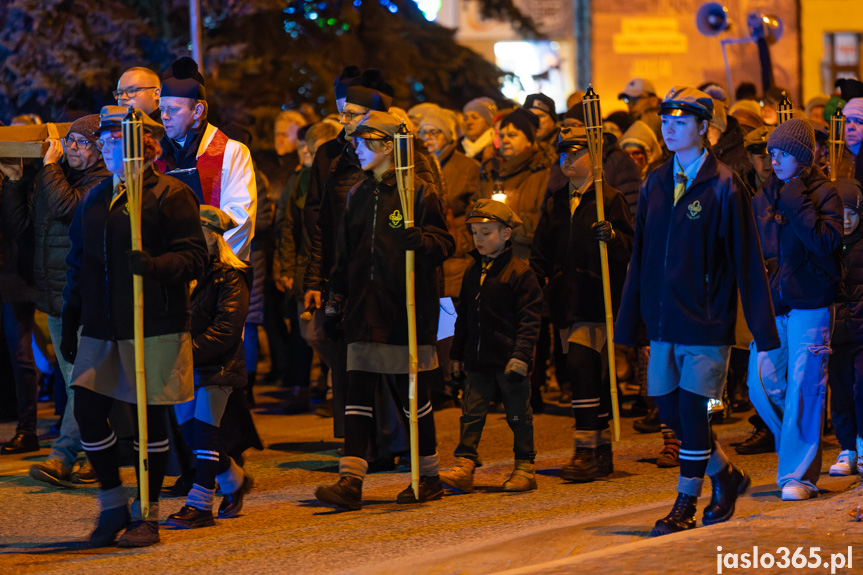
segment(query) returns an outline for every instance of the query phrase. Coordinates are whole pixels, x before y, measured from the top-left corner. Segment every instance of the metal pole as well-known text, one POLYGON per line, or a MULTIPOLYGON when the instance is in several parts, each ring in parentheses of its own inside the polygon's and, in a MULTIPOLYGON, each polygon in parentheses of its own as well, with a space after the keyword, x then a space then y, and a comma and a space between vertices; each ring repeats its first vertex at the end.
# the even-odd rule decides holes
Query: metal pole
POLYGON ((205 70, 201 46, 202 41, 200 0, 189 0, 190 24, 190 36, 192 47, 192 57, 197 63, 200 71, 203 76, 205 70))

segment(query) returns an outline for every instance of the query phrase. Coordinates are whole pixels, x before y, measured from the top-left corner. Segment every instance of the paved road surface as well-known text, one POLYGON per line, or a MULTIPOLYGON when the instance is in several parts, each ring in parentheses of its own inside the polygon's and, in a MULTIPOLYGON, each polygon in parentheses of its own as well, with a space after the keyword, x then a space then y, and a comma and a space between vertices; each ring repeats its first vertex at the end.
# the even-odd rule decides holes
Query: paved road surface
MULTIPOLYGON (((852 546, 853 573, 863 569, 863 523, 853 522, 846 512, 863 499, 852 478, 821 477, 822 497, 806 502, 782 502, 774 482, 774 455, 738 456, 729 448, 730 455, 753 477, 754 489, 742 499, 732 522, 657 539, 647 537, 655 520, 666 514, 675 496, 677 469, 661 470, 652 463, 661 445, 660 435, 633 434, 630 419, 623 419, 623 440, 615 446, 615 472, 609 479, 581 485, 563 483, 556 472, 571 456, 571 420, 564 408, 535 417, 539 490, 526 494, 506 494, 496 491, 511 467, 511 436, 501 413, 490 416, 480 450, 484 463, 475 476, 481 489, 473 495, 449 495, 440 501, 420 506, 395 505, 394 496, 409 483, 409 474, 385 473, 369 475, 364 486, 365 507, 359 512, 339 512, 317 505, 312 496, 314 486, 336 480, 339 442, 332 438, 331 421, 310 414, 291 416, 255 414, 267 450, 248 453, 247 468, 257 482, 242 516, 198 531, 161 529, 162 544, 141 550, 81 550, 75 545, 91 531, 97 512, 95 488, 57 489, 35 482, 26 475, 29 465, 45 456, 3 456, 0 460, 0 572, 7 573, 227 573, 485 574, 511 570, 521 573, 717 573, 717 545, 727 552, 747 553, 756 544, 763 551, 784 547, 821 547, 824 559, 852 546)), ((435 414, 442 464, 449 465, 457 439, 459 409, 448 409, 435 414)), ((750 429, 744 414, 715 429, 725 444, 745 439, 750 429)), ((839 449, 831 438, 825 445, 824 471, 834 461, 839 449)), ((162 500, 162 517, 180 509, 183 499, 162 500)), ((10 436, 15 426, 2 423, 0 437, 10 436)), ((132 469, 123 472, 127 487, 133 485, 132 469)), ((790 572, 775 566, 760 572, 790 572)), ((709 492, 699 503, 699 514, 709 498, 709 492)))

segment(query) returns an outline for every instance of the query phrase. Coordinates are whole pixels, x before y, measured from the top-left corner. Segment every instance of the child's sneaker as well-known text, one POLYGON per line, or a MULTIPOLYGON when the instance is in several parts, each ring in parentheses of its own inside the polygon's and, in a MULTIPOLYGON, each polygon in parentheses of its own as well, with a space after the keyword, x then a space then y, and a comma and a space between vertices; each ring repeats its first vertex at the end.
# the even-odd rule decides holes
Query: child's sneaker
POLYGON ((462 457, 457 457, 454 464, 450 469, 439 472, 440 482, 449 488, 466 493, 474 493, 473 475, 476 465, 475 461, 462 457))
POLYGON ((829 472, 829 476, 848 476, 857 473, 857 453, 849 450, 843 450, 838 457, 835 464, 830 467, 829 472))

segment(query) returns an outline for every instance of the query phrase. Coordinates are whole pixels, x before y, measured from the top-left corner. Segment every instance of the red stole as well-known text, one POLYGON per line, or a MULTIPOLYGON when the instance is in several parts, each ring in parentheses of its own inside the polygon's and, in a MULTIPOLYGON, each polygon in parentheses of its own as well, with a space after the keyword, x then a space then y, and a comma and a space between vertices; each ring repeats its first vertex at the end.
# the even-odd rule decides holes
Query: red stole
POLYGON ((211 206, 220 207, 223 162, 226 148, 229 138, 217 128, 216 133, 202 155, 197 158, 197 169, 200 180, 204 203, 211 206))

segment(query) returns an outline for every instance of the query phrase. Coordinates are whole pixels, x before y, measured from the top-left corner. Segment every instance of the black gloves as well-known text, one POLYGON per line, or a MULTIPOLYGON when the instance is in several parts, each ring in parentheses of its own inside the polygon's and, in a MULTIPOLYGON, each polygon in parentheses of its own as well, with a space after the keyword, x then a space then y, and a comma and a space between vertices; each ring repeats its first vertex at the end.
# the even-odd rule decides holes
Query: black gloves
POLYGON ((417 227, 411 227, 409 228, 405 228, 402 234, 401 239, 403 248, 407 251, 414 251, 420 248, 422 244, 422 230, 417 227))
POLYGON ((131 250, 127 252, 129 259, 129 268, 131 272, 136 275, 147 276, 153 276, 155 269, 155 264, 153 258, 144 251, 131 250))
POLYGON ((599 221, 590 226, 595 240, 608 243, 614 239, 616 234, 610 222, 606 221, 599 221))
POLYGON ((67 303, 62 307, 61 318, 61 336, 60 351, 63 357, 68 363, 73 364, 76 358, 78 346, 78 330, 80 322, 80 310, 67 303))

